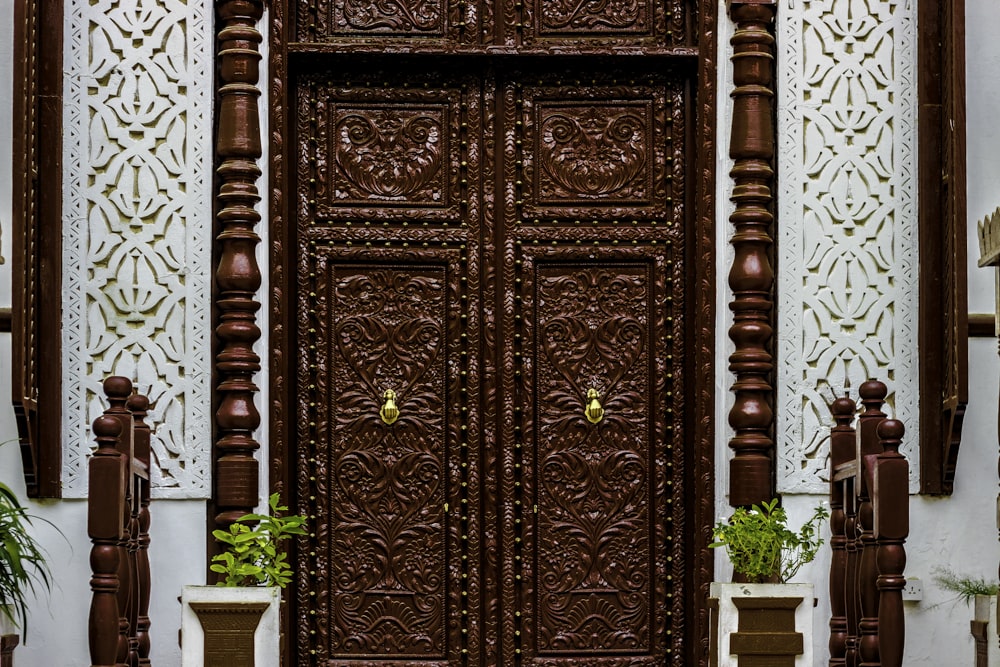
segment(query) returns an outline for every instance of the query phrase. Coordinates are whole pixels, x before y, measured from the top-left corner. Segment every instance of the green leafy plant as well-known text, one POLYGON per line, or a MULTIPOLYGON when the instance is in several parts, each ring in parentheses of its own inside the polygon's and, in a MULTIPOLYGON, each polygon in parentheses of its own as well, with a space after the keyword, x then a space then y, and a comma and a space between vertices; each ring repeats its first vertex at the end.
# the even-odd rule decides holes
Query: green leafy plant
POLYGON ((778 506, 778 499, 767 502, 747 508, 737 508, 728 522, 721 521, 714 527, 712 548, 724 547, 736 572, 742 574, 749 583, 786 582, 792 578, 803 565, 812 561, 824 540, 819 536, 820 524, 830 515, 823 504, 817 507, 811 519, 796 533, 787 527, 788 518, 785 509, 778 506))
POLYGON ((27 632, 27 600, 36 594, 39 586, 49 592, 51 588, 51 574, 41 549, 31 532, 33 516, 29 515, 18 500, 14 492, 6 485, 0 482, 0 603, 4 615, 16 626, 27 632))
POLYGON ((998 582, 988 580, 984 577, 974 577, 966 575, 959 575, 952 571, 944 568, 937 568, 934 577, 935 582, 943 588, 954 593, 968 605, 976 595, 984 595, 991 596, 998 594, 998 582))
POLYGON ((291 581, 292 570, 286 559, 287 555, 278 544, 294 535, 304 535, 306 518, 300 515, 279 516, 289 508, 279 505, 279 494, 275 493, 269 497, 270 515, 247 514, 239 518, 226 530, 215 530, 212 535, 227 547, 226 551, 213 557, 210 570, 225 575, 225 580, 218 582, 217 586, 277 586, 283 588, 291 581))

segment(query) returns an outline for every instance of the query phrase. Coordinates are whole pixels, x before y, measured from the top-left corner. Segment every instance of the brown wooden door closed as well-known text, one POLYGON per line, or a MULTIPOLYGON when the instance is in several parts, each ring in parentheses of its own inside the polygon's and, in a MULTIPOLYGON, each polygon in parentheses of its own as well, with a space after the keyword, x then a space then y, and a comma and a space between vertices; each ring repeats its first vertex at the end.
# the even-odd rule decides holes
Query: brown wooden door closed
POLYGON ((634 18, 628 31, 560 3, 519 40, 553 51, 553 45, 583 43, 591 50, 576 57, 492 53, 482 44, 461 48, 470 35, 431 2, 414 4, 409 14, 347 0, 316 12, 300 38, 306 43, 328 33, 344 39, 398 28, 413 45, 420 30, 438 25, 429 53, 379 54, 317 46, 290 69, 297 230, 295 247, 297 448, 295 494, 313 518, 314 533, 298 547, 298 587, 293 600, 296 663, 331 665, 525 665, 607 667, 682 664, 691 528, 684 495, 692 490, 685 455, 686 270, 689 196, 692 68, 665 51, 671 35, 662 4, 611 3, 634 18), (655 58, 597 55, 600 50, 628 39, 648 45, 655 58))

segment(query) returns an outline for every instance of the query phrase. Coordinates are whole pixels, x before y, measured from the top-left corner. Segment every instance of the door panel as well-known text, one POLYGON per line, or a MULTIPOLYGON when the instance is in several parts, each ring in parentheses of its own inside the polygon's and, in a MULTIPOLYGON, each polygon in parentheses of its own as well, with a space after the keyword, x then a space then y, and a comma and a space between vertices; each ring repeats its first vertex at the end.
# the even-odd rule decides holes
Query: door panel
POLYGON ((317 530, 300 544, 294 615, 299 625, 299 664, 353 665, 636 667, 668 663, 684 642, 685 495, 683 440, 685 211, 685 79, 658 63, 616 69, 612 61, 588 60, 526 68, 518 62, 399 59, 302 72, 296 80, 296 144, 299 440, 296 491, 317 530))

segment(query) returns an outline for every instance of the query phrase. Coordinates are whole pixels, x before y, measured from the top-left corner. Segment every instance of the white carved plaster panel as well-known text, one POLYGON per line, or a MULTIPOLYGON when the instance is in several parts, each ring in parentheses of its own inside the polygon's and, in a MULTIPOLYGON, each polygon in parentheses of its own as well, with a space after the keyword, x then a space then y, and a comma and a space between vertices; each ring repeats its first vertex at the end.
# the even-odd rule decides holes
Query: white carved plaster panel
POLYGON ((778 274, 778 487, 784 493, 828 493, 829 404, 849 380, 853 398, 862 382, 871 377, 886 382, 890 390, 887 412, 904 421, 907 431, 904 443, 911 465, 911 488, 916 489, 918 426, 917 307, 915 63, 916 2, 908 0, 783 0, 778 13, 779 249, 778 274))
POLYGON ((69 0, 65 13, 63 293, 64 496, 77 498, 87 493, 86 459, 94 444, 89 424, 103 411, 101 383, 109 375, 128 376, 151 401, 154 497, 203 498, 210 496, 211 394, 210 319, 212 44, 210 0, 69 0))

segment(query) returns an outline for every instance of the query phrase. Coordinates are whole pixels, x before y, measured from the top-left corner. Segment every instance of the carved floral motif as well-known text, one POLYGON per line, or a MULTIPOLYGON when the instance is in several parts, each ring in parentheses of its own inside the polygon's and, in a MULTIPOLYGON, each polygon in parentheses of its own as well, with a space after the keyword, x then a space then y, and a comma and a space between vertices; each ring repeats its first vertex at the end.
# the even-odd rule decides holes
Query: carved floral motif
POLYGON ((559 32, 603 32, 627 30, 645 30, 647 9, 646 0, 578 0, 540 0, 539 7, 540 29, 544 31, 559 32))
POLYGON ((403 33, 413 33, 442 32, 444 14, 441 0, 343 0, 341 14, 337 22, 343 29, 353 31, 403 33))
POLYGON ((655 562, 649 544, 650 528, 648 438, 648 280, 643 268, 629 270, 597 268, 571 270, 542 268, 538 290, 539 401, 536 445, 538 452, 538 570, 537 577, 539 650, 547 652, 574 651, 640 650, 650 645, 650 580, 655 562), (597 425, 587 422, 582 404, 590 389, 595 388, 605 411, 597 425))
POLYGON ((327 400, 335 402, 335 424, 329 432, 330 579, 334 586, 332 605, 334 620, 330 651, 335 655, 441 656, 445 649, 445 566, 444 505, 447 498, 444 441, 443 363, 445 286, 443 269, 389 269, 342 267, 331 275, 334 320, 329 323, 334 348, 327 400), (386 388, 396 392, 399 417, 390 427, 380 419, 381 399, 386 388))
POLYGON ((443 196, 441 168, 442 154, 447 154, 440 112, 385 110, 342 110, 335 124, 336 141, 335 158, 340 178, 336 182, 335 197, 339 200, 368 200, 420 202, 440 202, 443 196))
POLYGON ((543 108, 540 128, 541 140, 539 160, 544 169, 544 175, 540 174, 539 193, 544 199, 586 198, 643 199, 646 195, 648 120, 634 109, 596 105, 584 107, 543 108))

